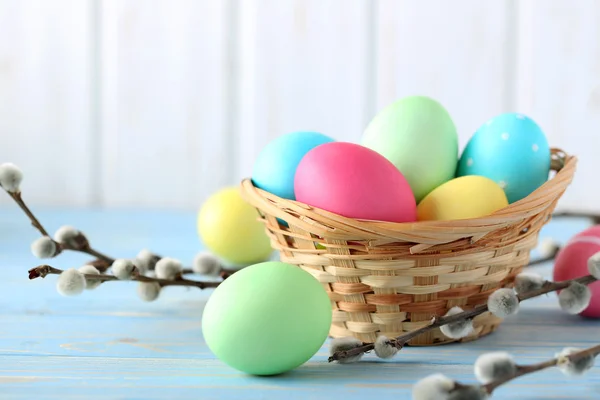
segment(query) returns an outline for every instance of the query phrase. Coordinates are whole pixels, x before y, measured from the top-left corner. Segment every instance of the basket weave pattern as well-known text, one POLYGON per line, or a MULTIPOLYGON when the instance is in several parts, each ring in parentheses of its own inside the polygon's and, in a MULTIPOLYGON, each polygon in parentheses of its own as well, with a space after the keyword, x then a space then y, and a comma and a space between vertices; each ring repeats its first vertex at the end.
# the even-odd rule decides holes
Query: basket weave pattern
MULTIPOLYGON (((333 307, 333 321, 330 331, 332 337, 353 336, 370 344, 381 334, 392 337, 417 329, 429 323, 433 316, 442 316, 455 305, 467 309, 486 303, 488 297, 496 288, 512 286, 513 278, 528 264, 530 251, 537 246, 539 230, 549 221, 558 201, 572 180, 578 160, 557 149, 552 149, 552 170, 557 173, 543 185, 527 197, 489 216, 465 220, 395 223, 350 219, 295 201, 283 199, 255 187, 249 178, 241 183, 242 196, 258 210, 260 220, 264 222, 273 247, 280 252, 281 261, 297 265, 315 276, 328 292, 333 307), (286 221, 289 227, 280 224, 276 218, 286 221)), ((502 322, 488 312, 474 319, 475 332, 461 341, 472 340, 492 332, 502 322)), ((446 337, 437 329, 414 338, 410 345, 433 345, 456 341, 446 337)))

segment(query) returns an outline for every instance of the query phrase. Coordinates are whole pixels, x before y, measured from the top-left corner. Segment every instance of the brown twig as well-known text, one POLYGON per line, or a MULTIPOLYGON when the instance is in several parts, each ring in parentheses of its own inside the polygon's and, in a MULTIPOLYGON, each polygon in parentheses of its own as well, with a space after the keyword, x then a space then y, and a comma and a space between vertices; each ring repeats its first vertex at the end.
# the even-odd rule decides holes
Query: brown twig
POLYGON ((85 264, 87 265, 91 265, 95 267, 99 272, 103 273, 107 271, 111 266, 112 265, 105 260, 101 259, 96 259, 89 262, 85 264))
MULTIPOLYGON (((104 273, 110 268, 115 259, 100 252, 91 247, 86 237, 82 233, 77 237, 74 244, 57 242, 50 236, 48 232, 24 201, 21 192, 7 192, 9 195, 17 204, 30 220, 32 226, 39 231, 41 235, 49 237, 55 244, 56 250, 55 256, 59 255, 63 250, 67 250, 81 252, 97 258, 89 263, 97 268, 99 272, 104 273)), ((220 274, 221 278, 226 279, 236 271, 223 269, 220 274)), ((190 268, 183 269, 183 274, 192 274, 195 272, 190 268)), ((157 255, 155 261, 159 261, 162 257, 157 255)), ((178 281, 184 282, 188 280, 182 278, 178 281)), ((186 286, 195 286, 195 284, 190 284, 186 286)), ((192 283, 197 281, 188 281, 192 283)))
POLYGON ((550 262, 554 260, 557 254, 560 249, 558 246, 556 249, 550 256, 542 257, 532 260, 531 260, 527 266, 533 266, 546 263, 546 262, 550 262))
MULTIPOLYGON (((236 272, 237 272, 237 270, 223 269, 219 272, 219 276, 224 279, 228 278, 229 277, 236 272)), ((181 273, 183 275, 192 275, 197 273, 192 269, 190 268, 184 268, 181 273)))
MULTIPOLYGON (((196 287, 202 289, 217 287, 221 282, 207 282, 190 280, 183 278, 172 280, 159 279, 142 275, 134 275, 130 280, 142 282, 153 282, 158 283, 161 287, 170 286, 179 286, 196 287)), ((48 265, 41 265, 28 271, 29 275, 29 279, 44 278, 48 275, 52 274, 59 275, 64 271, 48 265)), ((100 274, 84 274, 86 279, 95 280, 99 280, 103 282, 110 281, 120 281, 118 278, 112 275, 100 274)))
POLYGON ((76 251, 84 253, 105 261, 110 264, 114 263, 114 259, 92 248, 87 240, 82 235, 82 240, 78 242, 77 247, 66 243, 59 243, 55 241, 26 204, 22 197, 21 192, 7 192, 9 195, 17 204, 30 220, 32 226, 39 231, 42 236, 46 236, 50 238, 54 241, 57 250, 55 256, 60 254, 64 250, 76 251))
POLYGON ((561 250, 561 246, 558 244, 554 244, 551 252, 549 255, 535 259, 529 261, 528 266, 527 264, 528 267, 545 263, 553 261, 561 250))
MULTIPOLYGON (((557 356, 556 358, 535 364, 527 365, 518 365, 515 374, 509 377, 503 378, 505 379, 495 381, 482 386, 487 393, 490 394, 498 387, 522 376, 543 370, 558 365, 560 360, 557 356)), ((592 356, 595 357, 600 354, 600 345, 597 345, 590 348, 579 351, 565 356, 571 362, 576 362, 583 358, 592 356)))
MULTIPOLYGON (((480 376, 479 379, 489 383, 479 384, 466 384, 456 381, 452 381, 452 389, 446 389, 444 383, 438 388, 447 393, 444 398, 476 399, 489 398, 497 388, 520 377, 554 367, 568 364, 563 372, 569 375, 579 375, 583 374, 592 367, 596 357, 600 354, 600 344, 589 348, 577 351, 561 352, 552 359, 535 364, 525 365, 514 364, 510 359, 495 368, 490 359, 488 367, 480 367, 488 370, 484 376, 480 376), (511 371, 507 369, 510 363, 511 371), (498 376, 495 379, 493 375, 498 376)), ((422 388, 427 388, 425 381, 429 378, 426 378, 418 383, 422 388)), ((423 395, 416 396, 415 394, 415 398, 431 398, 423 395)), ((430 381, 426 383, 431 384, 434 382, 430 381)))
POLYGON ((21 192, 7 192, 11 198, 15 201, 30 220, 33 227, 34 227, 44 236, 50 236, 43 226, 31 211, 25 203, 22 198, 21 192))
MULTIPOLYGON (((466 319, 471 319, 487 311, 488 311, 488 304, 483 304, 461 313, 449 316, 435 317, 431 323, 425 326, 397 337, 389 341, 389 343, 399 349, 405 346, 412 339, 424 333, 450 323, 457 322, 466 319)), ((593 276, 590 275, 579 278, 560 282, 546 282, 542 288, 525 293, 518 296, 519 302, 543 295, 552 292, 564 289, 574 282, 588 285, 597 280, 593 276)), ((331 362, 362 354, 374 350, 374 343, 365 343, 361 346, 348 350, 336 352, 329 357, 327 361, 331 362)))
MULTIPOLYGON (((66 248, 66 249, 74 251, 79 251, 98 258, 98 259, 106 261, 108 263, 112 264, 115 260, 115 259, 108 256, 88 246, 88 247, 82 249, 78 249, 67 247, 66 248)), ((60 246, 64 248, 64 244, 60 244, 62 245, 60 246)))

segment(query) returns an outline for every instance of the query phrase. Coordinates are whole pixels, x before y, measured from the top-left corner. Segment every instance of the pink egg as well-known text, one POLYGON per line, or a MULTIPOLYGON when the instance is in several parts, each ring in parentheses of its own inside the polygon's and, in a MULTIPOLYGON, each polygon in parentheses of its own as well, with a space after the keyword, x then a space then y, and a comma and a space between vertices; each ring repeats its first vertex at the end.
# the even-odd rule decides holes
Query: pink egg
MULTIPOLYGON (((589 275, 587 263, 589 257, 600 251, 600 226, 594 226, 574 236, 558 254, 555 261, 553 279, 556 281, 563 281, 589 275)), ((592 298, 589 306, 580 315, 593 318, 600 318, 600 281, 592 283, 589 287, 592 292, 592 298)))
POLYGON ((406 179, 394 165, 379 153, 357 144, 341 142, 332 142, 315 147, 304 156, 297 168, 294 183, 294 191, 298 201, 350 218, 395 222, 412 222, 416 220, 416 203, 414 195, 406 179))
MULTIPOLYGON (((595 225, 577 234, 572 238, 570 239, 572 240, 579 237, 585 236, 597 238, 600 238, 600 225, 595 225)), ((600 239, 595 239, 593 240, 598 240, 600 244, 600 239)))

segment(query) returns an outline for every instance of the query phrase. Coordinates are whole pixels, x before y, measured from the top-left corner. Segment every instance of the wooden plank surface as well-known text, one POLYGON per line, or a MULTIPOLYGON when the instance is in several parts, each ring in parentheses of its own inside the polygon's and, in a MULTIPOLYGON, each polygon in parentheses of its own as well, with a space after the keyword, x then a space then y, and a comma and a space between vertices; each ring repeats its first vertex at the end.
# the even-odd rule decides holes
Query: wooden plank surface
MULTIPOLYGON (((289 373, 276 377, 250 377, 221 364, 208 350, 201 336, 201 309, 211 292, 168 287, 155 303, 144 303, 136 297, 134 284, 125 281, 108 284, 75 298, 62 298, 53 288, 57 277, 28 281, 26 270, 40 263, 29 252, 29 242, 36 238, 35 232, 15 207, 0 208, 0 365, 0 399, 250 399, 410 399, 411 384, 423 377, 439 371, 464 382, 474 382, 472 363, 483 351, 506 350, 514 354, 519 363, 532 363, 546 359, 567 345, 582 347, 597 344, 600 322, 567 315, 559 310, 554 295, 526 302, 517 316, 509 319, 492 335, 471 343, 424 348, 406 348, 392 360, 382 361, 369 354, 362 363, 351 365, 328 364, 326 345, 308 363, 289 373)), ((143 247, 189 261, 201 247, 196 236, 193 213, 122 211, 118 212, 82 211, 61 211, 48 209, 37 212, 51 232, 66 222, 85 231, 96 247, 118 257, 132 256, 143 247)), ((600 362, 596 366, 585 378, 570 379, 555 369, 524 377, 498 390, 494 400, 597 399, 600 395, 600 362)), ((541 236, 552 236, 562 241, 586 227, 583 221, 553 222, 541 236)), ((87 258, 76 254, 65 254, 51 263, 58 267, 80 266, 87 258)), ((534 269, 549 277, 550 267, 546 265, 534 269)))
MULTIPOLYGON (((27 171, 32 204, 81 206, 90 204, 93 190, 92 176, 96 161, 97 150, 92 147, 95 133, 91 121, 92 78, 94 57, 93 50, 92 0, 58 0, 49 2, 41 0, 0 0, 0 162, 13 162, 27 171)), ((7 196, 0 196, 0 204, 7 204, 7 196)))

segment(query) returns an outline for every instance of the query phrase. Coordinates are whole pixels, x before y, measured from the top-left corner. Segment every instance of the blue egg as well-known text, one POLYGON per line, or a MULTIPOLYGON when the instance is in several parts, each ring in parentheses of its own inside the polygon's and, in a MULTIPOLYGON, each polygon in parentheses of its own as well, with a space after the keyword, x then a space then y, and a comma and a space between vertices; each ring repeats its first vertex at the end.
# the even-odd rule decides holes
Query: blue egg
POLYGON ((468 143, 459 161, 457 169, 457 177, 468 175, 480 175, 490 178, 503 187, 510 204, 526 197, 548 180, 551 162, 551 151, 545 135, 539 126, 531 119, 524 115, 516 113, 506 113, 495 117, 487 122, 477 130, 468 143))
POLYGON ((294 187, 294 177, 299 163, 306 153, 318 146, 335 140, 318 132, 300 131, 282 135, 272 141, 264 147, 255 162, 252 175, 252 181, 255 186, 282 198, 295 200, 294 187))

